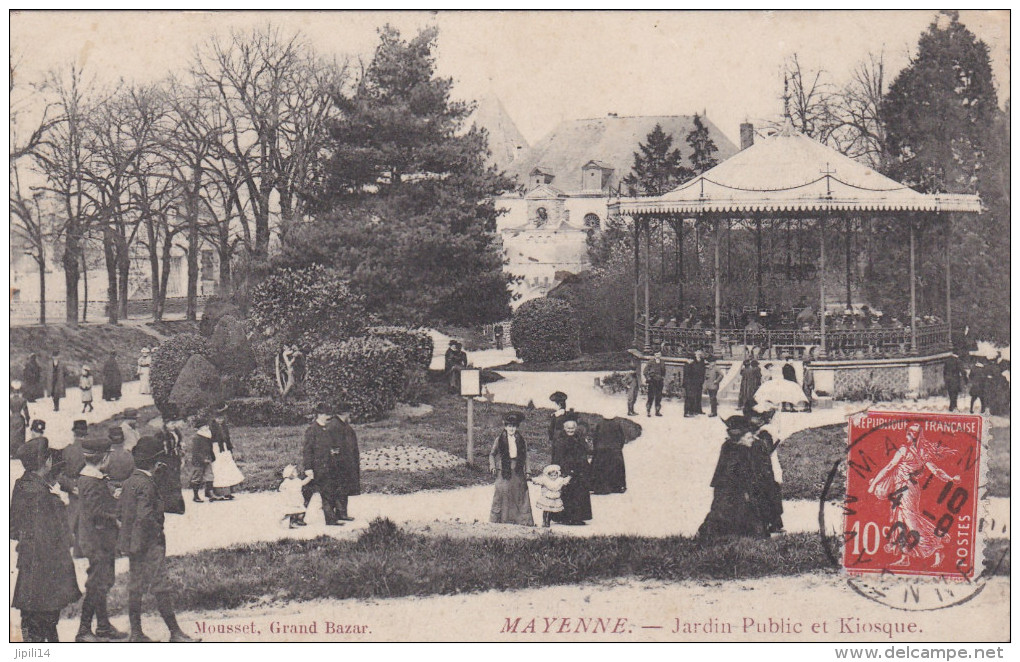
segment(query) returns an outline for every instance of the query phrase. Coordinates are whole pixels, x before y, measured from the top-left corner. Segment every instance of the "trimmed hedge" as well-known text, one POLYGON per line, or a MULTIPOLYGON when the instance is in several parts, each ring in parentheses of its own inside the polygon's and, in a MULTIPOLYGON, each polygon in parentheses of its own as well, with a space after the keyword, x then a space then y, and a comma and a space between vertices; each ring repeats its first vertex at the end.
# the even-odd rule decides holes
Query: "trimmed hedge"
POLYGON ((236 426, 253 427, 271 427, 300 425, 308 422, 314 409, 313 402, 284 402, 262 397, 232 399, 228 402, 226 416, 229 423, 236 426))
POLYGON ((240 320, 243 316, 239 308, 231 300, 214 297, 207 300, 203 312, 201 320, 199 324, 199 333, 205 337, 211 337, 221 319, 226 316, 230 316, 240 320))
POLYGON ((427 370, 430 366, 434 351, 434 343, 430 334, 422 329, 414 329, 396 326, 377 326, 367 329, 369 337, 375 337, 387 340, 401 348, 405 353, 405 357, 409 364, 427 370))
POLYGON ((359 334, 364 330, 366 316, 362 297, 354 293, 347 282, 337 272, 318 265, 302 269, 277 269, 252 291, 250 318, 255 328, 266 335, 288 342, 297 341, 303 348, 327 340, 348 338, 359 334))
POLYGON ((170 394, 169 403, 177 408, 177 413, 181 415, 191 415, 197 413, 204 408, 217 404, 223 398, 220 376, 214 365, 206 358, 198 353, 190 357, 180 374, 170 394))
POLYGON ((253 350, 242 323, 239 319, 231 315, 223 315, 217 324, 209 342, 210 352, 209 358, 223 376, 243 377, 256 368, 256 360, 253 350))
POLYGON ((349 411, 353 421, 358 422, 377 420, 394 407, 406 385, 405 373, 407 366, 404 351, 389 341, 378 338, 357 337, 345 341, 322 344, 308 356, 307 390, 313 399, 330 403, 338 411, 349 411))
POLYGON ((536 298, 523 303, 515 312, 513 318, 514 346, 518 356, 525 362, 539 362, 572 360, 580 355, 579 334, 579 326, 573 307, 565 301, 547 298, 536 298))
POLYGON ((211 352, 207 339, 199 335, 191 333, 185 333, 170 337, 156 348, 152 355, 150 374, 150 381, 154 402, 164 416, 173 413, 169 402, 171 392, 181 372, 192 355, 210 356, 211 352))

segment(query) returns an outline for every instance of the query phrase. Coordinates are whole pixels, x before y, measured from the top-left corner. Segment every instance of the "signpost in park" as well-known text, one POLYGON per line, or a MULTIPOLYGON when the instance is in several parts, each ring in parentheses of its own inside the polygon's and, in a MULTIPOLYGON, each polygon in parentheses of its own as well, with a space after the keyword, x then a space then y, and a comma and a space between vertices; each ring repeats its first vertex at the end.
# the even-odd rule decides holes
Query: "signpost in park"
POLYGON ((481 395, 480 369, 465 368, 460 370, 460 375, 461 395, 467 398, 467 461, 468 465, 474 465, 473 413, 473 408, 474 398, 481 395))

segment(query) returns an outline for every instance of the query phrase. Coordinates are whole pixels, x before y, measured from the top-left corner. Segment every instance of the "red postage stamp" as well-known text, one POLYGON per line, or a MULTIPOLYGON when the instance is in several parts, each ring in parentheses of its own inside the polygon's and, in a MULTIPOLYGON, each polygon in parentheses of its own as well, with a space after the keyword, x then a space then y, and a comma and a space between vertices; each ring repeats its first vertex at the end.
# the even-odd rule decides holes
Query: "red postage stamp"
POLYGON ((873 412, 850 417, 843 559, 844 568, 852 574, 865 573, 929 576, 970 581, 980 563, 977 546, 977 515, 983 419, 979 416, 909 412, 873 412))

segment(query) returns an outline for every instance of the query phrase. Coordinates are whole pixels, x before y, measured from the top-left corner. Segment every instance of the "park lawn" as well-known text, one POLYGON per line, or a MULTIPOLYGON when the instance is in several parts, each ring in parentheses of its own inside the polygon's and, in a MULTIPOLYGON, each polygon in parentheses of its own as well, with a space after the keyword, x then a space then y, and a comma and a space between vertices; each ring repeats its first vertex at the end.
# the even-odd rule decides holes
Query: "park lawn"
MULTIPOLYGON (((487 455, 502 426, 502 419, 507 412, 516 411, 526 415, 520 431, 527 440, 534 464, 539 468, 549 463, 551 451, 547 433, 547 422, 552 409, 527 409, 513 405, 475 401, 474 407, 475 463, 473 467, 466 466, 411 472, 383 470, 366 470, 361 473, 362 493, 403 494, 432 489, 444 489, 490 483, 487 455)), ((442 383, 428 383, 425 401, 432 406, 432 412, 422 417, 409 418, 392 415, 380 421, 354 425, 361 453, 376 448, 400 445, 420 445, 440 450, 466 459, 466 401, 461 397, 449 394, 442 383)), ((288 463, 301 467, 303 439, 306 426, 280 427, 236 427, 231 429, 231 437, 239 467, 246 477, 240 488, 245 491, 276 490, 280 481, 280 472, 288 463)), ((628 441, 640 435, 640 427, 632 422, 624 421, 628 441)), ((581 416, 592 426, 595 417, 581 416)))
MULTIPOLYGON (((846 464, 847 432, 844 424, 836 424, 797 432, 784 441, 778 450, 783 473, 783 499, 802 499, 817 500, 821 498, 823 487, 834 465, 838 462, 838 469, 828 493, 828 500, 840 500, 845 495, 846 483, 846 464)), ((1010 430, 1008 426, 992 426, 990 433, 991 438, 984 461, 987 465, 987 481, 982 496, 1010 497, 1010 430)))
MULTIPOLYGON (((681 537, 602 536, 583 538, 549 535, 529 537, 454 537, 405 532, 388 520, 375 520, 357 540, 339 540, 324 536, 309 540, 287 540, 241 545, 166 559, 173 588, 173 601, 179 610, 226 610, 261 602, 391 598, 512 590, 628 578, 677 582, 687 580, 729 580, 838 571, 827 556, 817 533, 798 533, 765 540, 733 538, 704 541, 681 537)), ((1009 576, 1008 540, 996 539, 985 547, 985 573, 1009 576)), ((119 577, 110 595, 110 612, 123 613, 126 608, 126 577, 119 577)), ((65 617, 73 617, 78 603, 65 610, 65 617)))
POLYGON ((633 369, 633 356, 628 352, 624 351, 589 354, 567 361, 516 363, 510 363, 493 369, 495 370, 506 371, 561 372, 605 371, 629 371, 633 369))

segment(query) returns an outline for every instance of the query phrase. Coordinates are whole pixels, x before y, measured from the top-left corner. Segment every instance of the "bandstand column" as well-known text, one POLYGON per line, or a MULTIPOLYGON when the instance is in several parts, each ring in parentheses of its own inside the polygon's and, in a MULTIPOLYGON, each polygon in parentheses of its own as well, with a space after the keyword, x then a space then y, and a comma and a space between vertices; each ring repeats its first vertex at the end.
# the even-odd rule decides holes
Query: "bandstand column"
POLYGON ((826 306, 825 283, 825 271, 826 267, 825 256, 825 223, 826 217, 823 213, 818 219, 820 246, 819 264, 820 304, 819 312, 820 330, 820 351, 821 357, 825 357, 826 353, 826 323, 825 318, 826 306))
POLYGON ((722 219, 716 219, 714 254, 714 308, 715 342, 716 346, 721 345, 721 285, 720 262, 720 248, 722 228, 722 219))
POLYGON ((909 217, 909 246, 910 256, 909 267, 910 289, 910 316, 911 354, 917 354, 916 319, 916 287, 915 264, 915 230, 913 217, 909 217))
POLYGON ((646 352, 650 352, 651 348, 650 335, 650 327, 652 322, 650 316, 650 270, 649 266, 651 251, 651 237, 650 220, 644 219, 645 226, 646 246, 645 259, 643 267, 644 289, 644 308, 645 314, 644 337, 644 347, 646 352))
POLYGON ((640 318, 640 305, 639 301, 640 279, 641 275, 640 268, 640 220, 638 216, 632 217, 634 228, 634 283, 633 306, 633 312, 635 327, 635 344, 639 341, 636 335, 637 324, 640 318))
POLYGON ((947 214, 945 218, 946 252, 945 256, 946 300, 946 323, 949 334, 949 340, 950 346, 952 349, 952 324, 951 301, 951 274, 952 222, 953 214, 947 214))

